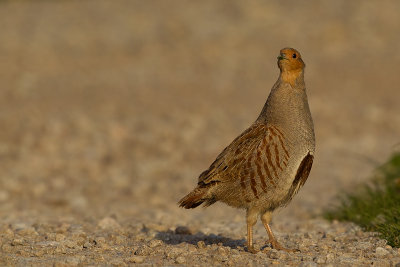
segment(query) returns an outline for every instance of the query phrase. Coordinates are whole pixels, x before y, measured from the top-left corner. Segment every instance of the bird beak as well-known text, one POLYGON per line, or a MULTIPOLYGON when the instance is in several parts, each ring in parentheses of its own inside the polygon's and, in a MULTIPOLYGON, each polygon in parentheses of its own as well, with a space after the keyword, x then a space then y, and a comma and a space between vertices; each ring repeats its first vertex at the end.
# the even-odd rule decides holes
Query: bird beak
POLYGON ((277 58, 279 60, 286 59, 284 54, 280 54, 277 58))

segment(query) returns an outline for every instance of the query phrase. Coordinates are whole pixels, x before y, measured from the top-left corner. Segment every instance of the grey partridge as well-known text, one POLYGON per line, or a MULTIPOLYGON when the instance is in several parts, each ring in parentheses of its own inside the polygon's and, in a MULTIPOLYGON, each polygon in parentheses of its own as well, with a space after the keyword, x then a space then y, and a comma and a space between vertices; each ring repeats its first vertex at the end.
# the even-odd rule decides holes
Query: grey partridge
POLYGON ((305 65, 299 52, 292 48, 283 48, 278 57, 278 64, 280 71, 279 78, 273 87, 261 112, 255 122, 222 151, 208 169, 200 174, 196 188, 179 201, 180 206, 188 209, 197 207, 202 204, 206 207, 211 205, 217 201, 221 201, 231 206, 246 209, 247 229, 247 247, 249 251, 254 253, 252 228, 260 216, 268 234, 272 248, 287 250, 280 245, 274 236, 269 224, 274 210, 280 207, 286 206, 307 180, 312 166, 315 149, 315 137, 313 123, 308 103, 304 79, 304 71, 305 65))

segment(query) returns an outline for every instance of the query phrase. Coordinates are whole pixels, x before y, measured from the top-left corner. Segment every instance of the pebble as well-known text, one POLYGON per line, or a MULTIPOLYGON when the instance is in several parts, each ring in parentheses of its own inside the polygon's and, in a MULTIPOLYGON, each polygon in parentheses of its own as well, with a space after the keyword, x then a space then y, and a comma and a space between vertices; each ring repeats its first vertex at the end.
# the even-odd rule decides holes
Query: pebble
POLYGON ((22 245, 24 244, 24 240, 21 238, 17 239, 14 239, 11 243, 12 246, 17 246, 22 245))
POLYGON ((335 255, 331 253, 327 254, 326 258, 326 262, 329 263, 330 263, 334 262, 335 258, 335 255))
POLYGON ((14 234, 13 230, 12 230, 8 228, 3 231, 0 231, 0 233, 1 233, 3 237, 10 238, 11 238, 15 235, 14 234))
POLYGON ((133 263, 143 263, 145 259, 145 257, 141 256, 133 256, 129 258, 128 261, 128 262, 133 263))
POLYGON ((85 242, 83 246, 83 248, 91 248, 93 245, 89 242, 85 242))
POLYGON ((385 249, 381 247, 377 247, 376 250, 376 255, 379 257, 383 257, 389 254, 389 253, 390 252, 385 249))
POLYGON ((175 260, 176 263, 181 264, 185 263, 186 261, 184 257, 180 256, 178 256, 175 260))
POLYGON ((141 246, 135 251, 135 255, 144 256, 146 256, 150 254, 151 253, 151 249, 148 246, 144 245, 142 246, 141 246))
POLYGON ((151 242, 150 240, 149 246, 150 248, 154 248, 162 245, 164 243, 160 240, 152 240, 151 242))
POLYGON ((36 244, 37 246, 42 247, 56 247, 60 245, 60 242, 54 241, 42 241, 44 242, 40 242, 36 244))
POLYGON ((18 230, 17 231, 18 234, 22 236, 36 236, 40 235, 36 232, 35 228, 31 227, 28 227, 18 230))
POLYGON ((197 247, 200 249, 206 248, 206 245, 204 241, 198 241, 197 243, 197 247))
POLYGON ((65 235, 58 233, 57 235, 56 233, 55 240, 57 241, 61 241, 65 240, 65 235))
POLYGON ((315 262, 319 264, 322 264, 326 262, 327 261, 325 256, 318 256, 315 258, 315 262))
POLYGON ((66 240, 64 243, 64 245, 68 248, 73 248, 77 247, 77 243, 75 241, 71 240, 66 240))
POLYGON ((34 253, 34 254, 36 257, 40 257, 44 255, 45 253, 45 251, 43 250, 36 250, 34 253))
POLYGON ((97 246, 98 245, 105 244, 106 242, 105 238, 101 236, 100 237, 96 237, 94 240, 97 246))

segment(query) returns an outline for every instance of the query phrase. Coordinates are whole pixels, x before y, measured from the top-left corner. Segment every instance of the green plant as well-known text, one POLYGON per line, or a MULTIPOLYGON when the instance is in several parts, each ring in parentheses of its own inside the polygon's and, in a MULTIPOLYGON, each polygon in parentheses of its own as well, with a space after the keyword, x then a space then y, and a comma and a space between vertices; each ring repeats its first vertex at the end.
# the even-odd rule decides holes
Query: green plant
POLYGON ((376 173, 368 184, 361 186, 359 192, 348 194, 342 197, 340 205, 325 213, 325 217, 330 220, 335 219, 345 221, 351 221, 361 226, 364 230, 369 231, 378 232, 382 238, 386 239, 389 245, 396 247, 400 247, 400 153, 395 153, 387 162, 377 169, 376 173))

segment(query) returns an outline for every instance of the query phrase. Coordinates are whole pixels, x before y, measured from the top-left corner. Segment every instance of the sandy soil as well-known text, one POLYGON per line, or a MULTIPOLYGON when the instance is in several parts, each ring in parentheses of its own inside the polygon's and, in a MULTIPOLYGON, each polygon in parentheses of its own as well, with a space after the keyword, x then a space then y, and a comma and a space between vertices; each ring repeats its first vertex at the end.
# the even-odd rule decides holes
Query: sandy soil
MULTIPOLYGON (((376 165, 384 161, 400 141, 400 96, 398 83, 400 32, 399 1, 380 1, 378 6, 374 1, 318 1, 273 3, 230 1, 117 1, 0 1, 0 265, 130 265, 250 265, 280 264, 312 266, 328 264, 393 266, 400 261, 399 252, 387 246, 373 234, 363 233, 352 224, 330 223, 321 219, 321 212, 335 203, 338 194, 356 189, 358 184, 367 178, 376 165), (177 208, 176 202, 193 187, 200 172, 206 169, 219 152, 256 118, 278 74, 276 59, 279 49, 288 46, 296 47, 301 53, 307 65, 306 80, 317 140, 315 163, 308 182, 289 206, 275 215, 273 225, 279 240, 287 246, 299 248, 301 252, 289 255, 264 247, 264 253, 253 255, 244 251, 245 237, 244 212, 219 204, 207 209, 189 211, 177 208)), ((267 236, 259 222, 255 233, 256 245, 262 248, 267 236)))

